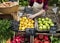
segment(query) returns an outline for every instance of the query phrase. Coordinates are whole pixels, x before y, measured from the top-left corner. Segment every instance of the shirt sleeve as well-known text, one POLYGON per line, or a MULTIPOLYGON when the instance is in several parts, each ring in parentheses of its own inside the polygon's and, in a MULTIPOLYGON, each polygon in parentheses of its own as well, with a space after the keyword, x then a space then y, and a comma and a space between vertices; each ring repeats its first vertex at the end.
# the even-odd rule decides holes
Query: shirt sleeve
POLYGON ((45 0, 44 2, 43 9, 46 10, 48 9, 48 0, 45 0))

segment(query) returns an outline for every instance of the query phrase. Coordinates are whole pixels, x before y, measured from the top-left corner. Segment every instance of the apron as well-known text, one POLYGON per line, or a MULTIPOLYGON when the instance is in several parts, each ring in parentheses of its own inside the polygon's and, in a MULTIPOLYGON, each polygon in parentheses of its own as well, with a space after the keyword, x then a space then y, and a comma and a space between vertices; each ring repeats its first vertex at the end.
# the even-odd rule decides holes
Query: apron
MULTIPOLYGON (((42 8, 43 10, 43 8, 44 2, 43 4, 44 0, 42 0, 42 3, 41 4, 36 2, 38 0, 34 0, 34 3, 32 7, 33 9, 34 14, 38 13, 42 8)), ((41 15, 41 16, 45 16, 45 13, 41 15)))

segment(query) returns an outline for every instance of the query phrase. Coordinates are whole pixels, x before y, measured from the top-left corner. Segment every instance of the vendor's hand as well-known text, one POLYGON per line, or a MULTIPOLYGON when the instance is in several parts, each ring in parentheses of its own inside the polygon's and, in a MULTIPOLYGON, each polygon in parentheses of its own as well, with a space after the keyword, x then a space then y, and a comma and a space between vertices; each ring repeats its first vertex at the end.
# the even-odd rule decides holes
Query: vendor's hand
POLYGON ((28 18, 32 19, 35 18, 35 15, 28 15, 28 18))
POLYGON ((30 8, 32 7, 28 5, 28 8, 30 8))

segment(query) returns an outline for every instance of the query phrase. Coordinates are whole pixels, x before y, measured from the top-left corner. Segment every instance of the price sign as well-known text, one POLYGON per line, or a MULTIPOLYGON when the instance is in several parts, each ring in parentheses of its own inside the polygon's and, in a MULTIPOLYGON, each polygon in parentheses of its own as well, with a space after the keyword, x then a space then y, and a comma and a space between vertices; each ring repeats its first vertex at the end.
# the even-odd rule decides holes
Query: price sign
POLYGON ((55 34, 57 29, 57 27, 56 26, 52 26, 50 30, 50 33, 55 34))
POLYGON ((35 35, 35 29, 29 28, 27 28, 26 31, 26 35, 33 35, 31 36, 35 35))

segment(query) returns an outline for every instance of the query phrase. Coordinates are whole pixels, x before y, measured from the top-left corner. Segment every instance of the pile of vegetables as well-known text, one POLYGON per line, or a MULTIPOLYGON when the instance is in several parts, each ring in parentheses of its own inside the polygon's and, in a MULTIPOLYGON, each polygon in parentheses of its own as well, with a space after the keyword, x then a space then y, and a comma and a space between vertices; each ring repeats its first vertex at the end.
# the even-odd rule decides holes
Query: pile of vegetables
POLYGON ((19 5, 23 6, 27 6, 28 4, 28 0, 19 0, 19 5))
POLYGON ((60 43, 60 37, 51 36, 52 43, 60 43))
POLYGON ((13 36, 13 31, 10 29, 11 25, 11 21, 6 19, 0 19, 0 43, 6 43, 6 39, 7 40, 13 36))

